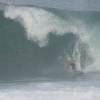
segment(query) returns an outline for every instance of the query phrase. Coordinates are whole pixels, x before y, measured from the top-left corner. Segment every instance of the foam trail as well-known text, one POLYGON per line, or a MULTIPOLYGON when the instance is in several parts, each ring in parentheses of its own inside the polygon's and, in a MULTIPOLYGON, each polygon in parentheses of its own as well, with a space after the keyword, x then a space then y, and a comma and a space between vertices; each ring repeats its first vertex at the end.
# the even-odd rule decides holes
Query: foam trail
POLYGON ((81 34, 86 33, 86 30, 83 24, 83 22, 77 19, 73 20, 72 19, 70 20, 65 20, 61 18, 60 17, 55 15, 52 13, 41 8, 29 7, 22 7, 8 6, 6 9, 4 14, 6 18, 10 18, 10 19, 19 21, 23 26, 26 30, 26 34, 28 39, 31 40, 35 41, 36 42, 41 46, 43 46, 47 45, 48 41, 48 34, 51 32, 55 34, 62 35, 63 35, 68 32, 72 32, 74 34, 81 34))
MULTIPOLYGON (((46 84, 42 85, 43 84, 40 84, 40 88, 34 89, 34 84, 32 88, 31 86, 31 89, 29 84, 28 86, 19 88, 20 87, 16 86, 13 88, 10 87, 10 90, 9 88, 7 89, 0 90, 0 100, 20 100, 18 99, 23 100, 35 100, 33 99, 38 100, 67 100, 65 99, 72 100, 100 100, 100 94, 99 96, 100 90, 98 88, 94 87, 76 87, 78 86, 74 87, 72 86, 66 87, 66 84, 63 88, 63 85, 59 85, 58 86, 59 87, 54 89, 53 85, 52 87, 53 83, 51 86, 49 85, 46 86, 46 84), (28 89, 25 88, 27 87, 28 89)), ((57 86, 57 84, 55 84, 56 86, 57 86)))

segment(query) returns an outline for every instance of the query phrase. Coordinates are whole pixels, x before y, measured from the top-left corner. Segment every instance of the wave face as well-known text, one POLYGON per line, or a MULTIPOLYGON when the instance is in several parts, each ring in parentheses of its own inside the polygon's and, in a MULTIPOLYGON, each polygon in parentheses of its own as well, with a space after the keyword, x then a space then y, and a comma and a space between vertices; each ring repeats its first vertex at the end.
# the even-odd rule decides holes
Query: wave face
POLYGON ((69 78, 70 74, 67 75, 69 72, 67 68, 65 70, 64 65, 64 59, 67 58, 73 60, 75 60, 76 66, 76 70, 81 72, 85 72, 98 71, 100 68, 98 67, 99 63, 99 52, 98 54, 99 49, 98 42, 99 42, 98 35, 99 37, 100 13, 98 12, 80 12, 61 10, 35 7, 7 6, 5 9, 0 11, 0 79, 2 80, 29 78, 36 78, 40 77, 51 78, 62 78, 66 77, 66 74, 69 78), (68 72, 65 71, 67 70, 68 72))

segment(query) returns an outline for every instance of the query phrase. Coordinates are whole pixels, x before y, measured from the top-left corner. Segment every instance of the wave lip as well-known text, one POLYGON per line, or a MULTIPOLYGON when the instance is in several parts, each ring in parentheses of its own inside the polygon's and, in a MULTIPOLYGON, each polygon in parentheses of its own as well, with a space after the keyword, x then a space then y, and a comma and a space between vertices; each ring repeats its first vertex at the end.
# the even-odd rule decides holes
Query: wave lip
POLYGON ((12 6, 8 6, 7 9, 6 9, 4 14, 6 18, 11 18, 9 19, 15 20, 21 23, 25 29, 26 31, 26 35, 28 39, 36 42, 41 46, 43 46, 47 45, 48 41, 48 34, 52 32, 53 34, 62 35, 67 34, 65 33, 71 32, 75 34, 82 34, 83 32, 85 33, 86 31, 83 24, 82 25, 82 21, 78 20, 74 21, 76 20, 65 20, 49 11, 46 10, 41 8, 31 7, 22 7, 12 6))

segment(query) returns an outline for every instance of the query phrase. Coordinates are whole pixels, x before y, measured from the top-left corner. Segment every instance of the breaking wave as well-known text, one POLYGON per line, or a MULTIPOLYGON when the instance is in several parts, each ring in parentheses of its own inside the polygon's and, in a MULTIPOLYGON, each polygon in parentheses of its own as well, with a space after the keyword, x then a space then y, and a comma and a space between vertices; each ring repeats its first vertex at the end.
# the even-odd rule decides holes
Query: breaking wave
MULTIPOLYGON (((64 63, 63 63, 65 58, 72 60, 74 60, 76 64, 76 71, 85 73, 90 71, 96 71, 100 70, 100 68, 99 67, 95 67, 96 65, 99 61, 99 54, 97 54, 96 49, 93 43, 93 36, 95 32, 95 30, 90 21, 89 19, 92 15, 92 17, 98 16, 98 14, 91 14, 91 11, 89 14, 85 12, 76 12, 61 10, 45 8, 33 7, 17 6, 9 5, 11 6, 6 6, 1 17, 3 22, 2 22, 1 26, 7 24, 8 28, 7 27, 8 31, 6 32, 5 33, 5 29, 2 28, 1 33, 4 33, 0 35, 2 38, 3 34, 9 33, 9 34, 5 42, 2 43, 3 40, 1 38, 1 49, 2 47, 4 53, 1 55, 4 57, 4 61, 6 59, 6 64, 2 63, 3 66, 18 66, 22 68, 19 75, 24 73, 24 75, 34 76, 34 72, 37 76, 37 72, 41 77, 41 75, 49 77, 50 74, 52 75, 50 77, 53 77, 54 74, 59 75, 66 73, 65 69, 66 70, 70 70, 64 68, 64 63), (6 53, 4 52, 7 48, 7 52, 11 52, 8 54, 13 56, 10 57, 15 61, 9 63, 8 58, 6 57, 6 53), (29 65, 29 72, 26 70, 23 71, 23 68, 28 69, 27 65, 28 67, 29 65), (13 50, 14 54, 12 54, 11 50, 13 50), (27 38, 27 40, 25 39, 24 34, 27 38), (15 38, 13 33, 15 33, 15 38), (14 27, 15 29, 11 28, 14 27), (89 28, 93 27, 92 29, 89 28), (28 39, 30 42, 27 41, 28 39), (10 48, 15 48, 13 49, 10 48)), ((16 68, 11 67, 12 69, 11 70, 15 70, 16 68)), ((97 23, 95 20, 96 25, 97 27, 97 23)), ((10 69, 9 68, 9 72, 10 74, 10 69)))
POLYGON ((6 18, 11 18, 9 19, 15 20, 21 23, 26 30, 26 34, 28 39, 31 40, 35 41, 36 42, 41 46, 45 46, 47 44, 48 40, 48 34, 52 32, 53 34, 62 35, 66 34, 67 33, 71 33, 81 35, 82 33, 83 37, 81 38, 86 38, 88 37, 84 37, 84 33, 85 35, 87 31, 86 30, 84 24, 81 20, 75 19, 73 19, 65 20, 56 15, 51 12, 41 8, 29 7, 19 7, 9 6, 11 7, 7 7, 7 9, 6 9, 4 14, 6 18))
POLYGON ((29 7, 21 6, 7 5, 3 9, 0 5, 1 10, 0 11, 0 100, 34 100, 32 99, 41 100, 67 100, 65 99, 74 100, 100 100, 100 70, 99 66, 100 64, 100 56, 99 49, 100 51, 99 41, 99 37, 100 27, 99 29, 100 23, 100 12, 81 12, 69 11, 51 8, 29 7), (74 60, 76 65, 76 71, 71 71, 66 67, 64 67, 64 59, 74 60))

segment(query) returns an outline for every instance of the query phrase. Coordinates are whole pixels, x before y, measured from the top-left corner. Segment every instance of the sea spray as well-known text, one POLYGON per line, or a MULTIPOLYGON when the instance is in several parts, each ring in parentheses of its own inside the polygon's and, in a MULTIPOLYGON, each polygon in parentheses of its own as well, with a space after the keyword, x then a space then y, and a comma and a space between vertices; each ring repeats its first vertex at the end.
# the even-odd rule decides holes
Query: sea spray
POLYGON ((65 20, 56 15, 49 11, 46 11, 45 9, 33 7, 20 7, 10 6, 8 7, 7 7, 4 14, 6 18, 10 18, 10 19, 19 21, 23 26, 26 30, 27 33, 26 34, 28 39, 31 40, 35 41, 35 42, 39 43, 40 46, 44 46, 47 45, 48 38, 48 34, 51 32, 58 35, 63 35, 70 32, 74 34, 83 34, 83 38, 84 36, 83 32, 84 33, 86 33, 86 30, 83 24, 82 24, 83 22, 77 19, 71 20, 65 20))

